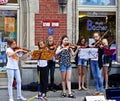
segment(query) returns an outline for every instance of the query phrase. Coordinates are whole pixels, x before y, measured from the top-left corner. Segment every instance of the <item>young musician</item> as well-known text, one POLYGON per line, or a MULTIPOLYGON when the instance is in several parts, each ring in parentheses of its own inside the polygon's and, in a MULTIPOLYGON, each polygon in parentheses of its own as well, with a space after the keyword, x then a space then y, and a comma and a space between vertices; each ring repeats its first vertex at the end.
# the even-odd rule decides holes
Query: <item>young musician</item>
POLYGON ((108 87, 108 68, 110 65, 111 59, 111 55, 109 54, 105 54, 105 49, 109 49, 109 47, 107 39, 103 39, 102 42, 104 49, 103 61, 102 74, 103 79, 105 82, 105 89, 109 88, 108 87))
MULTIPOLYGON (((89 60, 85 59, 84 59, 80 57, 78 57, 78 90, 84 89, 82 90, 86 90, 88 89, 84 87, 85 75, 86 72, 87 62, 89 60), (82 86, 81 84, 82 82, 82 86)), ((86 43, 86 39, 83 37, 81 37, 77 44, 78 45, 82 48, 86 48, 87 47, 86 43)))
MULTIPOLYGON (((55 57, 54 55, 52 60, 48 60, 48 77, 49 75, 49 70, 50 72, 50 80, 51 88, 49 88, 53 91, 55 91, 54 88, 54 78, 55 64, 55 57)), ((48 39, 48 49, 51 50, 55 51, 56 50, 56 46, 54 42, 54 40, 52 36, 49 36, 48 39)))
POLYGON ((69 47, 69 40, 67 36, 66 35, 62 37, 61 41, 61 45, 57 48, 56 53, 59 57, 59 63, 61 74, 62 82, 62 86, 63 92, 61 96, 62 97, 66 97, 66 82, 67 84, 68 92, 68 96, 69 98, 73 98, 76 96, 72 95, 71 88, 71 73, 72 71, 71 58, 70 54, 75 55, 78 50, 77 48, 77 50, 74 54, 73 50, 69 47))
POLYGON ((95 41, 95 43, 89 46, 91 47, 98 48, 98 57, 96 58, 91 59, 90 64, 91 62, 91 68, 94 79, 95 87, 96 90, 95 95, 103 95, 104 90, 103 87, 102 71, 101 67, 102 69, 102 62, 103 48, 102 50, 103 47, 101 43, 100 37, 100 33, 99 32, 95 32, 93 35, 93 37, 95 41))
POLYGON ((8 47, 6 51, 8 62, 7 60, 7 65, 6 70, 7 68, 8 83, 8 87, 9 101, 15 101, 13 99, 13 95, 12 86, 14 78, 14 76, 17 82, 17 99, 19 100, 23 100, 24 101, 27 99, 23 97, 21 93, 21 78, 18 64, 19 56, 21 59, 25 59, 26 57, 22 55, 24 54, 20 53, 25 51, 22 49, 14 50, 16 46, 16 41, 12 39, 9 39, 11 40, 7 40, 9 41, 7 42, 9 47, 8 47))
MULTIPOLYGON (((37 68, 38 72, 40 71, 40 75, 38 76, 41 76, 37 78, 41 78, 40 79, 39 83, 40 82, 38 86, 38 90, 39 88, 40 86, 40 92, 38 91, 38 97, 46 98, 47 89, 48 79, 48 73, 47 75, 48 71, 48 64, 47 60, 41 60, 42 53, 41 53, 40 54, 38 61, 38 62, 37 66, 38 64, 37 68)), ((39 40, 38 47, 40 50, 42 52, 45 48, 45 51, 47 49, 46 44, 46 42, 42 40, 40 42, 39 40)))

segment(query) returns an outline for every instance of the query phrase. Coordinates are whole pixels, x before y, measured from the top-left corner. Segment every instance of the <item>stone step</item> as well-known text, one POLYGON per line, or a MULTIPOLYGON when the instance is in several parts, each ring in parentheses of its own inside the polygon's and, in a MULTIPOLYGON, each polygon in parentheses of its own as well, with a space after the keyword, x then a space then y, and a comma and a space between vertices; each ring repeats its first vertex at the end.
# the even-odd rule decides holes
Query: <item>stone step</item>
MULTIPOLYGON (((37 60, 27 60, 23 62, 26 64, 37 64, 37 60)), ((71 63, 75 63, 75 62, 72 58, 71 63)), ((58 60, 56 60, 56 63, 58 63, 58 60)))
POLYGON ((8 79, 6 78, 0 78, 0 87, 4 87, 7 86, 8 79))
MULTIPOLYGON (((23 68, 36 68, 37 66, 37 64, 24 64, 20 66, 23 68)), ((72 64, 72 67, 76 67, 76 65, 74 64, 72 64)), ((59 67, 58 63, 57 65, 56 63, 55 67, 59 67)))
POLYGON ((7 73, 5 72, 0 72, 0 78, 7 78, 7 73))
MULTIPOLYGON (((26 69, 31 68, 36 68, 37 66, 37 60, 26 60, 26 62, 25 60, 21 66, 23 68, 28 68, 26 69)), ((76 67, 74 59, 72 59, 71 62, 72 63, 72 67, 76 67)), ((56 62, 55 67, 59 67, 58 60, 56 60, 56 62)))

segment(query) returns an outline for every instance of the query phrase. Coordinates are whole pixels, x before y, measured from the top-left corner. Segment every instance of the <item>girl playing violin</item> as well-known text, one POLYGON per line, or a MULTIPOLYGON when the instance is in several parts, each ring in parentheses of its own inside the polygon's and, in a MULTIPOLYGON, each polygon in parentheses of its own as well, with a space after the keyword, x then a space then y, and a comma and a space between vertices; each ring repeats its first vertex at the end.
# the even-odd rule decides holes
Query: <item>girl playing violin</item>
MULTIPOLYGON (((54 55, 52 60, 48 60, 48 78, 49 76, 49 70, 50 72, 50 85, 51 83, 50 87, 52 88, 49 88, 53 91, 55 91, 54 88, 54 79, 55 65, 55 57, 54 55)), ((47 45, 49 50, 51 50, 55 51, 56 49, 56 45, 54 44, 54 40, 52 36, 49 36, 47 41, 49 42, 47 44, 49 45, 47 45)))
MULTIPOLYGON (((37 82, 39 83, 38 86, 38 98, 42 98, 46 99, 47 88, 48 82, 48 64, 47 60, 41 60, 41 54, 43 53, 40 53, 40 54, 37 65, 38 65, 37 68, 38 74, 40 71, 40 75, 37 75, 40 77, 37 77, 41 79, 37 82)), ((42 40, 41 39, 38 43, 38 47, 41 52, 45 49, 46 50, 47 49, 46 45, 46 41, 42 40)))
POLYGON ((25 51, 23 49, 19 49, 14 51, 14 49, 16 46, 16 41, 12 39, 11 39, 7 41, 9 47, 8 47, 6 51, 8 62, 7 60, 7 65, 6 69, 7 67, 8 82, 8 87, 9 101, 15 101, 13 99, 13 95, 12 86, 14 78, 14 76, 17 82, 17 96, 18 98, 16 99, 21 100, 25 101, 27 99, 23 97, 21 93, 21 78, 18 64, 19 56, 21 59, 25 59, 26 57, 22 55, 24 54, 20 53, 25 51))
POLYGON ((61 40, 61 43, 59 47, 57 48, 56 53, 59 57, 59 63, 60 69, 62 80, 62 87, 63 91, 61 97, 66 97, 66 84, 67 82, 68 94, 69 99, 70 98, 74 98, 75 96, 72 94, 71 89, 71 73, 72 71, 71 58, 70 54, 75 55, 79 49, 76 49, 78 50, 74 53, 72 49, 70 48, 69 47, 69 40, 67 36, 65 35, 64 35, 61 40))
POLYGON ((110 65, 111 59, 111 55, 109 54, 105 54, 105 49, 109 49, 109 45, 107 39, 103 39, 102 42, 104 49, 103 61, 102 74, 103 79, 105 82, 105 89, 109 88, 108 87, 108 68, 110 65))
POLYGON ((90 62, 91 66, 92 74, 94 78, 95 88, 96 90, 95 95, 103 95, 104 94, 103 91, 104 93, 103 85, 102 72, 102 68, 101 70, 102 66, 102 62, 103 48, 102 44, 98 46, 99 45, 96 45, 96 41, 97 42, 101 39, 100 34, 99 32, 94 32, 93 37, 95 41, 95 43, 94 43, 91 45, 89 46, 92 48, 98 48, 98 57, 91 59, 90 62))
MULTIPOLYGON (((88 59, 87 61, 87 59, 83 59, 83 58, 77 56, 78 58, 78 90, 84 89, 82 90, 87 90, 84 86, 85 76, 87 64, 88 59), (82 82, 82 86, 81 84, 82 82)), ((80 40, 79 39, 77 45, 78 45, 82 48, 86 48, 87 47, 86 43, 86 39, 83 37, 81 37, 80 40)))

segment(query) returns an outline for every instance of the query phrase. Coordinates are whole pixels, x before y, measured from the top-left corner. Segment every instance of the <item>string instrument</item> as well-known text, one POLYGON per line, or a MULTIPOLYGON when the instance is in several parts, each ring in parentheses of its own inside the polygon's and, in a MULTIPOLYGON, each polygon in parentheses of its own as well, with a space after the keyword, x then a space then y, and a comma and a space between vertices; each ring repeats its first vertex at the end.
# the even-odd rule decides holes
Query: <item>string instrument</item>
POLYGON ((78 46, 75 44, 68 43, 64 45, 64 48, 68 48, 66 47, 74 49, 78 46))
POLYGON ((51 44, 53 45, 48 45, 48 48, 51 50, 55 50, 57 46, 55 45, 57 44, 51 44))
POLYGON ((98 41, 96 41, 94 45, 98 47, 100 47, 102 44, 102 40, 105 36, 106 35, 107 35, 109 30, 107 30, 101 37, 98 41))
POLYGON ((22 49, 23 51, 23 53, 27 53, 31 51, 25 48, 22 48, 18 46, 16 46, 13 50, 15 51, 19 49, 22 49))
POLYGON ((101 47, 99 46, 103 45, 101 40, 97 41, 94 45, 97 47, 101 47))

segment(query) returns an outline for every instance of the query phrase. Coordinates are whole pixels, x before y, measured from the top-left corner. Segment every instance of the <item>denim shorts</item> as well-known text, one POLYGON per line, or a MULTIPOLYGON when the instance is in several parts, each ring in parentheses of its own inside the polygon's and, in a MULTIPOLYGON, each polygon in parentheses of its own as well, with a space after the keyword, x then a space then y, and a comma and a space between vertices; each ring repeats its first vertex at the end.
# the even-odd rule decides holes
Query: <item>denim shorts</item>
POLYGON ((60 66, 60 71, 63 72, 69 70, 73 69, 72 68, 72 66, 70 65, 68 66, 60 66))
POLYGON ((87 59, 82 59, 78 58, 78 66, 87 66, 87 59))

